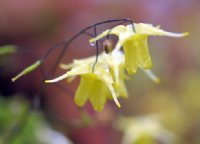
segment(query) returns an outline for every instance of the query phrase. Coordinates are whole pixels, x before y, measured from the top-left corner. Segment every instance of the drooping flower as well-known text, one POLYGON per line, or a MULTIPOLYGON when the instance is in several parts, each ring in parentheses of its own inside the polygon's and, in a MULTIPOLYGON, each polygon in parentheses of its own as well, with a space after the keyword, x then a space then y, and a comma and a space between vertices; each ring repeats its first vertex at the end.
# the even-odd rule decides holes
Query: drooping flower
POLYGON ((103 109, 107 99, 113 99, 118 107, 120 107, 120 103, 119 103, 117 98, 121 96, 123 97, 127 97, 127 91, 124 82, 124 77, 125 77, 123 72, 124 62, 124 57, 123 53, 119 52, 121 53, 116 52, 115 54, 109 54, 103 53, 99 56, 98 61, 95 66, 94 70, 93 72, 93 67, 95 59, 95 56, 79 60, 74 60, 73 64, 61 66, 64 68, 66 67, 71 69, 66 73, 59 77, 52 80, 47 80, 45 81, 46 83, 57 82, 64 79, 72 77, 81 76, 80 83, 76 92, 74 100, 75 100, 75 104, 79 106, 80 107, 84 106, 87 100, 89 100, 95 110, 100 111, 103 109))
POLYGON ((175 139, 175 135, 169 130, 164 127, 161 123, 158 116, 138 116, 136 117, 123 117, 119 118, 116 124, 117 128, 122 131, 124 132, 124 134, 122 140, 122 144, 127 144, 146 143, 164 143, 169 144, 174 143, 175 139))
POLYGON ((148 40, 148 36, 162 36, 181 37, 185 36, 189 33, 179 33, 181 34, 169 32, 162 30, 158 27, 154 27, 150 24, 141 23, 137 24, 133 23, 135 24, 130 24, 126 26, 122 25, 119 25, 111 29, 109 29, 105 31, 96 37, 91 39, 90 38, 90 43, 93 43, 109 34, 113 34, 117 36, 118 36, 119 39, 114 50, 114 51, 118 51, 122 46, 125 54, 125 66, 129 74, 131 74, 136 73, 136 72, 138 68, 139 67, 143 69, 150 69, 152 65, 152 62, 149 53, 147 41, 148 40))

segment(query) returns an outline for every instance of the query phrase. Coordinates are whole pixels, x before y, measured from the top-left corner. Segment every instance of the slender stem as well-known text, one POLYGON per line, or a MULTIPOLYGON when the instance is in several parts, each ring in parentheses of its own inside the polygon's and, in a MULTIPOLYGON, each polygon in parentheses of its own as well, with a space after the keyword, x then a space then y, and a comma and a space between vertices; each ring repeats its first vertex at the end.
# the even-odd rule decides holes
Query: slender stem
MULTIPOLYGON (((41 66, 40 69, 41 67, 42 74, 44 78, 44 80, 49 78, 49 74, 54 72, 56 67, 61 60, 69 45, 71 43, 77 38, 81 35, 84 34, 85 34, 92 37, 95 36, 92 34, 87 32, 88 29, 94 28, 96 32, 96 27, 100 25, 113 22, 117 22, 121 21, 121 23, 127 22, 131 22, 130 21, 129 19, 116 19, 114 20, 108 20, 97 23, 89 26, 83 29, 70 38, 69 40, 65 40, 58 43, 52 47, 48 49, 48 51, 44 54, 42 58, 40 59, 41 63, 45 63, 44 62, 47 58, 55 49, 60 48, 63 44, 62 51, 60 53, 59 57, 54 64, 50 70, 49 70, 46 74, 41 66)), ((41 82, 41 88, 39 92, 37 94, 35 98, 37 102, 34 103, 35 107, 39 107, 38 100, 40 101, 41 97, 41 93, 45 90, 46 84, 45 86, 43 82, 41 82)), ((96 55, 97 55, 93 68, 94 70, 95 65, 98 60, 98 46, 97 48, 96 55)), ((66 89, 67 91, 71 93, 72 92, 68 90, 70 89, 66 89)), ((56 85, 57 87, 61 87, 62 86, 56 85)), ((96 37, 96 33, 95 31, 95 35, 96 37)), ((42 66, 42 64, 40 65, 42 66)))
MULTIPOLYGON (((40 89, 38 93, 35 96, 34 101, 33 103, 34 107, 39 108, 41 104, 40 103, 41 98, 41 94, 44 90, 45 91, 47 85, 44 85, 44 80, 49 78, 49 74, 53 72, 58 64, 61 60, 70 43, 72 43, 75 39, 79 37, 80 35, 85 34, 91 37, 97 36, 96 35, 97 33, 95 32, 95 34, 92 34, 86 31, 92 28, 94 28, 95 31, 96 27, 100 25, 113 22, 117 22, 121 21, 120 24, 124 23, 125 22, 130 22, 130 20, 128 19, 117 19, 115 20, 109 20, 97 23, 89 26, 83 29, 73 36, 68 40, 65 40, 58 43, 52 47, 48 49, 48 50, 43 56, 40 60, 42 62, 40 63, 45 63, 44 62, 51 53, 58 48, 61 48, 62 45, 65 45, 62 47, 62 51, 60 52, 59 59, 57 59, 57 60, 49 71, 50 72, 45 73, 44 68, 43 70, 42 64, 41 65, 40 68, 41 73, 42 71, 43 80, 40 85, 40 89)), ((72 91, 69 90, 60 85, 56 84, 55 85, 55 86, 60 88, 64 89, 72 95, 72 91)), ((95 65, 98 60, 98 47, 96 53, 97 56, 95 62, 93 66, 93 70, 95 66, 95 65)))
MULTIPOLYGON (((64 45, 62 51, 60 53, 59 57, 56 61, 52 67, 49 71, 49 73, 53 73, 54 70, 55 72, 56 67, 63 57, 65 53, 65 52, 70 44, 77 38, 85 32, 90 29, 97 26, 108 23, 121 21, 125 21, 129 22, 131 20, 127 19, 116 19, 114 20, 108 20, 97 23, 89 26, 83 29, 79 32, 77 33, 68 40, 69 41, 63 42, 61 42, 57 45, 59 46, 63 44, 64 42, 64 45)), ((47 52, 48 54, 46 54, 46 58, 48 55, 52 51, 50 48, 50 52, 47 52)), ((55 47, 53 48, 51 49, 53 49, 57 48, 55 47)))
POLYGON ((64 44, 63 50, 62 50, 60 54, 60 58, 56 61, 60 61, 62 58, 63 53, 66 51, 67 47, 72 42, 78 37, 82 34, 87 33, 86 31, 94 27, 94 26, 98 26, 104 24, 114 22, 123 21, 123 22, 125 21, 130 22, 130 20, 128 19, 117 19, 113 20, 108 20, 97 23, 89 26, 83 29, 77 33, 68 40, 67 40, 60 42, 49 49, 44 55, 41 59, 42 62, 45 61, 49 54, 54 50, 60 46, 64 44))
MULTIPOLYGON (((93 65, 92 70, 94 73, 94 69, 96 64, 98 60, 99 48, 98 41, 95 42, 96 48, 96 56, 95 61, 93 65)), ((96 38, 97 35, 96 24, 94 27, 94 34, 96 38)))

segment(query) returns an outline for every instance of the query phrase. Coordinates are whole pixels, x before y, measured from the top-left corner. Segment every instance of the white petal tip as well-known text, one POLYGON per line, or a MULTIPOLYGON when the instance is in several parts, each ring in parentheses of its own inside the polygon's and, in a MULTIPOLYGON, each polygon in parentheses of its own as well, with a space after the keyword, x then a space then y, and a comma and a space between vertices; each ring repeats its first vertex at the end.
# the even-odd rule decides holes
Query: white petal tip
POLYGON ((160 79, 158 78, 157 78, 153 80, 155 83, 159 84, 160 83, 160 79))
POLYGON ((146 73, 149 77, 151 79, 156 83, 158 83, 156 84, 160 83, 160 79, 150 70, 144 70, 143 68, 144 72, 146 72, 146 73))
POLYGON ((53 80, 45 80, 45 83, 52 83, 56 81, 53 80))
POLYGON ((185 32, 184 34, 183 32, 183 36, 188 36, 189 34, 189 32, 185 32))
POLYGON ((54 79, 50 80, 45 80, 45 83, 52 83, 57 82, 61 80, 66 79, 68 76, 68 74, 66 73, 54 79))
POLYGON ((117 107, 120 108, 121 108, 121 106, 118 102, 117 104, 117 107))
POLYGON ((93 38, 89 40, 89 42, 92 46, 96 41, 96 40, 97 39, 93 38))
POLYGON ((72 68, 72 64, 64 64, 62 63, 59 65, 61 69, 66 69, 64 70, 72 68))
POLYGON ((188 36, 190 34, 188 32, 182 33, 174 33, 168 32, 168 36, 177 37, 181 37, 188 36))
POLYGON ((13 82, 15 82, 17 79, 15 77, 10 80, 13 82))

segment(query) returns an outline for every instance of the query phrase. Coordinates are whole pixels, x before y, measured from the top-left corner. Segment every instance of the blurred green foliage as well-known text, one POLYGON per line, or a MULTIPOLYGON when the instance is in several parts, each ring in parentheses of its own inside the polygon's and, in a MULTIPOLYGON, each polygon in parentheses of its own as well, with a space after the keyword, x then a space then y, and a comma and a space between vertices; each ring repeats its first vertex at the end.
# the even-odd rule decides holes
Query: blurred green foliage
POLYGON ((16 52, 17 51, 17 47, 13 45, 3 45, 5 46, 0 46, 0 55, 11 54, 16 52))
POLYGON ((35 135, 37 131, 38 127, 41 122, 41 118, 38 114, 30 113, 29 112, 29 106, 27 102, 23 99, 17 96, 15 97, 7 99, 1 98, 0 99, 0 143, 4 144, 5 143, 18 144, 27 143, 31 144, 35 143, 39 143, 38 142, 36 135, 35 135))
POLYGON ((45 144, 54 143, 48 141, 52 138, 48 137, 49 132, 50 134, 55 134, 55 139, 59 137, 58 136, 56 132, 50 128, 46 121, 45 121, 44 117, 40 112, 36 111, 30 111, 29 104, 25 100, 18 96, 14 96, 14 97, 8 99, 0 98, 0 144, 45 144))

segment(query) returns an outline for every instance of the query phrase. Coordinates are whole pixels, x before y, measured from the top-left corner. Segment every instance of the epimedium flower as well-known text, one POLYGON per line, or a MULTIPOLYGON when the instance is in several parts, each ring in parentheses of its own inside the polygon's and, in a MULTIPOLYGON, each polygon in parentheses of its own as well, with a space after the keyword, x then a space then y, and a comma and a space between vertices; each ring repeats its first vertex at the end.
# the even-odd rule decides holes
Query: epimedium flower
POLYGON ((100 111, 103 109, 105 104, 108 99, 113 99, 118 107, 120 107, 120 104, 117 98, 120 97, 127 97, 127 92, 124 80, 125 79, 124 68, 124 57, 123 53, 119 51, 120 52, 115 52, 115 54, 110 55, 112 54, 103 53, 99 56, 98 61, 93 69, 94 64, 96 56, 78 60, 74 60, 72 64, 66 65, 61 65, 61 68, 66 69, 71 69, 64 74, 52 80, 47 80, 44 82, 48 83, 57 82, 61 80, 69 78, 73 78, 77 76, 81 77, 79 86, 78 87, 76 91, 74 101, 75 99, 75 104, 80 107, 84 106, 87 100, 89 100, 95 110, 100 111))
POLYGON ((160 117, 155 115, 146 115, 148 116, 144 116, 126 117, 120 117, 116 123, 116 127, 124 133, 122 140, 122 144, 127 144, 144 143, 153 143, 157 142, 164 143, 171 143, 175 142, 175 135, 169 130, 165 128, 162 124, 160 120, 160 117))
POLYGON ((125 73, 125 61, 124 54, 120 51, 114 51, 107 55, 107 62, 110 68, 110 71, 114 80, 114 84, 113 85, 117 94, 118 95, 123 97, 126 98, 128 97, 128 95, 125 83, 125 79, 129 79, 129 78, 125 73))
POLYGON ((125 57, 125 65, 126 69, 129 74, 135 74, 138 68, 139 67, 143 69, 149 69, 152 67, 152 63, 150 55, 149 56, 148 43, 147 45, 148 36, 162 36, 181 37, 185 36, 189 33, 176 33, 168 32, 163 30, 158 27, 154 27, 152 24, 138 23, 139 24, 133 23, 135 24, 130 24, 126 26, 122 25, 119 25, 111 29, 109 29, 100 34, 96 37, 89 40, 90 43, 93 43, 102 38, 110 34, 114 34, 114 35, 118 36, 118 41, 115 47, 114 51, 118 51, 122 46, 124 51, 125 57))

